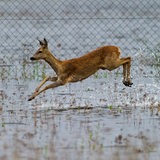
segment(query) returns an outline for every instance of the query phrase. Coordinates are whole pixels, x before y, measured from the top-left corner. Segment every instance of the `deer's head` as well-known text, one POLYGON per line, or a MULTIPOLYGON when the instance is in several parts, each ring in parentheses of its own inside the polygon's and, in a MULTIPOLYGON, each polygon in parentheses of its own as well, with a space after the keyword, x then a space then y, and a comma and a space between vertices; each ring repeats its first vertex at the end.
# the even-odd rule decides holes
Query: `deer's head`
POLYGON ((42 41, 39 40, 40 47, 36 52, 30 59, 31 60, 36 60, 45 59, 47 55, 48 51, 48 43, 46 39, 44 37, 44 40, 42 41))

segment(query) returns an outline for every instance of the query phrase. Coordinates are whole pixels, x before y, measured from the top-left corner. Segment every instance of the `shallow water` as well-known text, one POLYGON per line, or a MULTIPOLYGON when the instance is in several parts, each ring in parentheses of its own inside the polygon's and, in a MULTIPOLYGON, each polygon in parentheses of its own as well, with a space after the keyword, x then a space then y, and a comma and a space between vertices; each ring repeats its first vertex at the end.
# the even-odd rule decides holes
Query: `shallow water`
POLYGON ((142 77, 133 79, 134 85, 128 88, 122 85, 122 74, 118 75, 114 72, 108 72, 107 78, 103 78, 103 73, 99 72, 97 76, 93 76, 81 82, 70 84, 45 92, 38 96, 35 100, 28 102, 27 99, 39 82, 40 81, 9 80, 1 81, 1 99, 0 112, 1 116, 0 123, 1 124, 0 129, 1 136, 0 137, 0 158, 5 160, 11 157, 14 159, 35 159, 39 160, 44 159, 105 159, 127 159, 135 157, 138 159, 159 159, 160 148, 159 127, 160 119, 158 114, 157 116, 159 98, 158 94, 159 92, 158 83, 154 77, 142 77))
POLYGON ((77 1, 49 0, 45 3, 41 1, 24 1, 18 0, 14 1, 0 1, 1 8, 0 27, 1 31, 0 54, 0 160, 42 160, 46 159, 51 160, 100 160, 126 160, 130 159, 159 160, 160 154, 160 120, 158 104, 160 101, 160 95, 159 78, 157 72, 159 68, 151 67, 154 63, 151 53, 159 52, 159 28, 160 24, 159 19, 159 5, 158 1, 151 1, 141 0, 141 5, 139 5, 140 0, 128 1, 120 6, 118 1, 108 1, 100 3, 96 0, 91 4, 86 2, 86 0, 77 1), (52 75, 51 69, 42 62, 32 63, 29 60, 37 48, 37 37, 42 38, 46 37, 49 41, 50 49, 55 52, 55 56, 64 59, 76 57, 96 48, 100 46, 109 44, 121 46, 122 52, 122 56, 129 55, 132 57, 131 75, 133 83, 132 87, 125 87, 122 83, 122 69, 118 69, 112 72, 100 71, 91 77, 81 82, 66 85, 43 93, 30 102, 26 101, 40 82, 43 73, 52 75), (133 12, 138 8, 139 12, 133 12))

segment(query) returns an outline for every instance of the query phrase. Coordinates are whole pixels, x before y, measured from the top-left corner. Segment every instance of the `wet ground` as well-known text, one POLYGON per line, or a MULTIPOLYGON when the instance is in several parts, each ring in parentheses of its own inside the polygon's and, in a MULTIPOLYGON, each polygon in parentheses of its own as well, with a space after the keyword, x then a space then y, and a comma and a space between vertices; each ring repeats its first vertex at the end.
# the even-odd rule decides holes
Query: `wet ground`
POLYGON ((0 50, 0 160, 83 160, 145 160, 159 160, 160 154, 160 139, 159 135, 160 131, 160 93, 159 44, 159 28, 160 24, 159 19, 155 18, 159 13, 159 6, 158 1, 151 1, 141 0, 141 5, 139 5, 139 0, 121 3, 117 1, 104 1, 100 3, 96 0, 92 3, 85 3, 87 0, 79 1, 48 0, 46 4, 40 0, 24 1, 19 0, 15 1, 0 1, 0 23, 1 34, 0 50), (109 44, 121 46, 122 51, 122 55, 126 56, 130 55, 132 58, 131 75, 133 83, 133 87, 125 87, 122 83, 122 67, 112 72, 104 71, 100 71, 91 77, 81 82, 66 85, 43 93, 30 102, 27 101, 29 97, 45 75, 52 75, 53 73, 49 66, 42 62, 35 63, 31 63, 29 59, 38 47, 37 37, 42 38, 46 37, 49 41, 49 47, 56 57, 63 59, 73 58, 83 54, 100 46, 109 44), (138 8, 139 12, 133 12, 138 8))
POLYGON ((122 83, 122 69, 118 69, 112 72, 100 71, 95 75, 81 82, 70 84, 45 92, 38 96, 35 100, 28 102, 27 99, 39 82, 38 80, 22 80, 6 79, 1 81, 1 92, 0 96, 1 100, 0 111, 0 140, 0 159, 4 160, 11 159, 25 159, 29 160, 56 159, 62 160, 75 159, 90 159, 94 160, 101 159, 112 159, 110 160, 132 159, 158 160, 160 155, 160 140, 159 136, 160 128, 160 118, 159 114, 160 106, 158 108, 159 98, 159 83, 154 74, 154 68, 141 65, 141 70, 136 70, 132 65, 132 80, 134 84, 132 87, 125 87, 122 83), (143 76, 137 77, 136 73, 143 76))

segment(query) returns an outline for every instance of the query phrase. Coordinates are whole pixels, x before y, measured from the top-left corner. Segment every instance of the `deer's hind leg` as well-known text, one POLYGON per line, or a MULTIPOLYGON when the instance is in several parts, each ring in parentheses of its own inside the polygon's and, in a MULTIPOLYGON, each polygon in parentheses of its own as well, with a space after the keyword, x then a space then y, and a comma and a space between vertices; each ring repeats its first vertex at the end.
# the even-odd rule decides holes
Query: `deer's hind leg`
POLYGON ((132 87, 130 86, 134 83, 131 82, 130 73, 131 59, 131 57, 127 57, 125 58, 121 58, 120 60, 123 66, 123 84, 126 86, 132 87))

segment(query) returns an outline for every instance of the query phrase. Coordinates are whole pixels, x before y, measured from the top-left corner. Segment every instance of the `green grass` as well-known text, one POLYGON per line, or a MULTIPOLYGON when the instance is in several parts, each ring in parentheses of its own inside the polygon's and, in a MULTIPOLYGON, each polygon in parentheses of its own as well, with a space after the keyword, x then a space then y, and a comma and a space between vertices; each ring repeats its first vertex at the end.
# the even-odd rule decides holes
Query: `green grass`
POLYGON ((160 77, 160 49, 156 48, 151 52, 151 56, 152 55, 154 61, 153 62, 152 66, 153 66, 157 74, 155 75, 158 77, 160 77))

